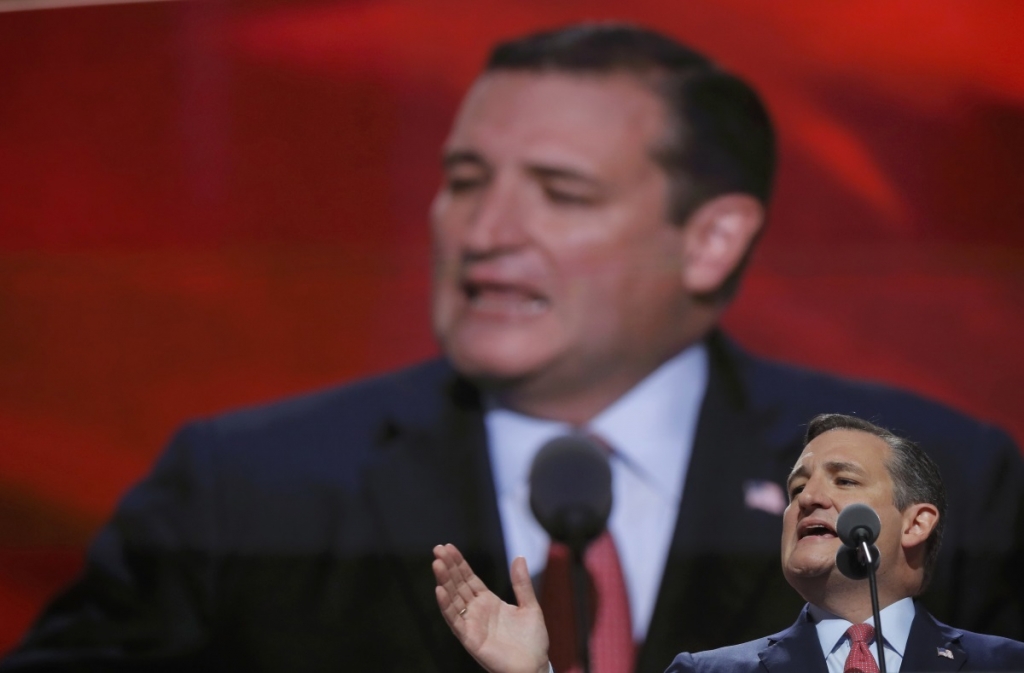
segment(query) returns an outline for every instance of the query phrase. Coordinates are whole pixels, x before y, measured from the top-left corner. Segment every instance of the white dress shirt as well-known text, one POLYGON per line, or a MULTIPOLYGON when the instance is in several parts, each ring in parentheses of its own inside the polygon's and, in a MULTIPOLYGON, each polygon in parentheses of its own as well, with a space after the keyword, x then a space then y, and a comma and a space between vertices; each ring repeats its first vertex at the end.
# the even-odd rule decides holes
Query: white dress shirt
MULTIPOLYGON (((905 598, 888 606, 879 612, 882 625, 883 648, 887 671, 899 671, 903 659, 910 630, 916 611, 912 598, 905 598)), ((815 622, 820 643, 830 673, 843 673, 844 666, 851 648, 846 632, 852 623, 815 606, 811 605, 808 611, 815 622)), ((877 662, 877 650, 874 641, 868 644, 870 652, 877 662)), ((874 620, 872 616, 865 622, 874 626, 874 620)))
MULTIPOLYGON (((643 642, 653 612, 678 513, 701 406, 707 384, 709 358, 702 342, 670 359, 597 416, 582 429, 600 437, 612 450, 613 505, 608 527, 616 543, 628 593, 634 639, 643 642)), ((533 516, 529 504, 529 471, 535 454, 547 441, 575 430, 569 424, 526 416, 489 403, 485 418, 492 469, 509 564, 517 556, 524 556, 533 575, 546 566, 549 538, 533 516)))

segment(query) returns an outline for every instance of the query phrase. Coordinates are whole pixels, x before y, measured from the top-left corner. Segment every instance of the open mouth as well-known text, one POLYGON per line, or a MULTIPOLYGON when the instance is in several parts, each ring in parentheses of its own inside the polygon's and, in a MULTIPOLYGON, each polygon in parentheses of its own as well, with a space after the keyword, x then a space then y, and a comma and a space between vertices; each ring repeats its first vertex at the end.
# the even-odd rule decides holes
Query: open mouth
POLYGON ((493 283, 464 282, 461 287, 471 307, 475 310, 495 314, 517 316, 531 316, 538 315, 546 311, 550 304, 546 298, 519 286, 493 283))
POLYGON ((802 527, 797 538, 802 539, 810 537, 825 538, 835 538, 836 534, 835 530, 826 524, 822 523, 812 523, 802 527))

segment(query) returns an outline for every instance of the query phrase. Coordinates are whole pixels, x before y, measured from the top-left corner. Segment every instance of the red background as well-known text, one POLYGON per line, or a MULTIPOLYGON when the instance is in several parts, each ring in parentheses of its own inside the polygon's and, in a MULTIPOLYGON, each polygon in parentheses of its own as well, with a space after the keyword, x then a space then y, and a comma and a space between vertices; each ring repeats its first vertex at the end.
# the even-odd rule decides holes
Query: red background
POLYGON ((145 472, 173 428, 185 419, 408 363, 435 352, 427 321, 427 207, 438 180, 438 152, 457 102, 495 39, 584 18, 625 18, 658 26, 718 58, 761 89, 780 127, 782 158, 771 223, 726 325, 741 342, 758 352, 842 373, 904 384, 999 423, 1023 441, 1024 309, 1024 48, 1019 37, 1024 5, 1010 1, 821 3, 816 0, 683 2, 539 0, 497 3, 474 0, 307 2, 201 0, 42 11, 0 12, 0 652, 12 645, 47 598, 79 569, 83 547, 127 487, 145 472))

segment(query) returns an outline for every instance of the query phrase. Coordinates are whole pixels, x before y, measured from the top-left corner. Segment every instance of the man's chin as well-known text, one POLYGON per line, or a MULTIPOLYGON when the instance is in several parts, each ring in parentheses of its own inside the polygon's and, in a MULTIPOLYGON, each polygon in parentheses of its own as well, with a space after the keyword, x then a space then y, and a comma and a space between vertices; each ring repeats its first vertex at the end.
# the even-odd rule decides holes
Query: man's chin
POLYGON ((500 405, 530 415, 549 418, 559 418, 559 401, 566 399, 565 389, 560 386, 557 367, 552 363, 537 365, 520 360, 516 361, 448 356, 457 371, 500 405))
POLYGON ((538 352, 527 343, 517 343, 513 340, 493 339, 482 343, 479 339, 461 341, 456 338, 441 342, 442 350, 459 373, 482 386, 489 387, 505 388, 516 385, 532 378, 549 368, 550 356, 543 352, 538 352))
POLYGON ((835 567, 834 558, 819 558, 795 561, 790 561, 784 569, 784 573, 787 579, 791 583, 818 578, 827 578, 835 567))
POLYGON ((523 385, 535 375, 536 368, 531 366, 521 358, 502 357, 491 354, 469 353, 462 351, 445 353, 453 366, 460 374, 488 392, 498 393, 514 389, 523 385))

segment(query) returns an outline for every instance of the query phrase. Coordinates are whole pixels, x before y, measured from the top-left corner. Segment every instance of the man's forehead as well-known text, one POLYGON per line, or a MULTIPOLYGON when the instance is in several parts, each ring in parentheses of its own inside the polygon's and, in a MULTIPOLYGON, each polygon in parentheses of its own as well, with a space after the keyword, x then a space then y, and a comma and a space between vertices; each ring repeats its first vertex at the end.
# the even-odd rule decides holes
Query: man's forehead
POLYGON ((807 462, 812 460, 814 456, 814 452, 810 451, 805 448, 801 455, 797 459, 793 466, 792 471, 796 472, 795 471, 802 466, 807 462))
POLYGON ((807 444, 795 463, 792 472, 805 471, 819 464, 838 463, 851 463, 865 468, 884 467, 889 457, 890 448, 884 440, 870 433, 852 429, 836 429, 824 432, 807 444))
POLYGON ((600 123, 609 127, 621 124, 649 126, 660 131, 668 120, 664 102, 645 81, 632 74, 624 72, 598 73, 581 73, 558 71, 498 70, 482 74, 467 92, 455 121, 453 132, 470 122, 483 121, 509 129, 514 128, 600 123))
POLYGON ((537 86, 549 88, 575 89, 586 88, 602 89, 613 88, 625 88, 648 93, 658 98, 653 85, 654 79, 622 69, 616 69, 605 72, 599 71, 576 71, 551 68, 553 69, 497 69, 483 72, 474 80, 466 94, 466 98, 496 86, 537 86))

